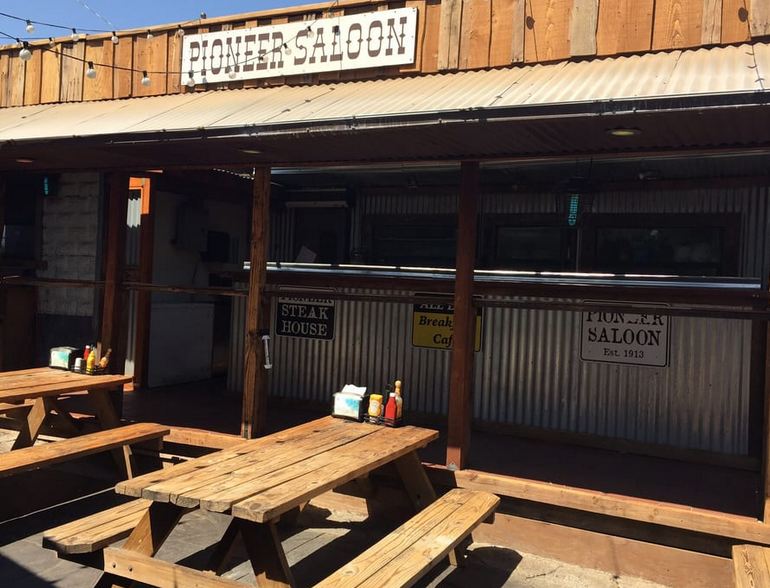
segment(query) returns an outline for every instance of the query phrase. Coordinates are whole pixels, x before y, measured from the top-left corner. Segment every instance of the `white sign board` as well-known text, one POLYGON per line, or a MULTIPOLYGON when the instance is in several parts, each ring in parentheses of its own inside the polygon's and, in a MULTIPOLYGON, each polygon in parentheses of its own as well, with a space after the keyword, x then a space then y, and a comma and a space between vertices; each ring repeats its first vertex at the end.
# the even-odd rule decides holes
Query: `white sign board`
POLYGON ((393 10, 373 12, 308 21, 302 21, 237 30, 222 31, 184 36, 181 81, 186 84, 191 74, 196 83, 210 83, 271 77, 400 65, 414 63, 417 17, 417 8, 402 8, 393 10))
MULTIPOLYGON (((581 346, 580 353, 583 360, 623 364, 663 367, 668 366, 670 331, 670 321, 668 316, 660 314, 640 314, 624 312, 602 311, 582 312, 581 337, 581 346)), ((601 304, 606 308, 608 304, 601 304)))

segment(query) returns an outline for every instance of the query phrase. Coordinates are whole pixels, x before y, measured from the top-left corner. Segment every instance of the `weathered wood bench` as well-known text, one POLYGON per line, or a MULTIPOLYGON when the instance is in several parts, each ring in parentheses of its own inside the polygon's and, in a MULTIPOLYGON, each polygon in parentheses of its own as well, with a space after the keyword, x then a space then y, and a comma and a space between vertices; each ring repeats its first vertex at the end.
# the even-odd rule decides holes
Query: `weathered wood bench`
POLYGON ((411 586, 415 583, 463 542, 477 526, 492 515, 500 502, 500 498, 490 493, 463 489, 454 489, 432 503, 404 524, 317 585, 316 588, 390 587, 395 588, 411 586))
POLYGON ((732 555, 735 584, 736 588, 762 588, 770 585, 770 549, 755 545, 735 545, 732 549, 732 555))
MULTIPOLYGON (((169 427, 151 423, 135 423, 50 443, 14 450, 0 455, 0 478, 20 472, 26 471, 69 460, 111 450, 127 449, 131 445, 160 439, 169 433, 169 427)), ((131 477, 133 469, 129 453, 124 453, 126 475, 131 477)))
POLYGON ((93 553, 118 541, 128 536, 137 525, 152 504, 152 500, 137 499, 48 530, 43 535, 42 543, 43 547, 54 550, 63 557, 93 553))

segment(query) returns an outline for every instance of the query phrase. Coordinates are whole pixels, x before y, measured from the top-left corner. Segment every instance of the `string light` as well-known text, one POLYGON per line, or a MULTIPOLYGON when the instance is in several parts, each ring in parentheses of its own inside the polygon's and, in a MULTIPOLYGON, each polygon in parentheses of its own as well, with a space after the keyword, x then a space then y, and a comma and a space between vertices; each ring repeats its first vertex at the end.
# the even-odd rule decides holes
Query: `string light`
POLYGON ((27 33, 31 34, 35 32, 35 27, 31 20, 26 20, 26 25, 25 29, 27 33))
POLYGON ((114 45, 118 45, 119 43, 119 38, 116 32, 114 30, 112 33, 111 40, 111 41, 114 45))
POLYGON ((88 63, 88 67, 85 73, 85 76, 90 79, 95 79, 97 75, 93 62, 89 61, 88 63))
POLYGON ((54 48, 56 44, 56 43, 53 37, 49 37, 49 46, 52 48, 54 48))
POLYGON ((29 61, 32 57, 32 53, 29 48, 28 41, 23 41, 21 49, 18 56, 24 62, 29 61))
POLYGON ((229 73, 228 76, 231 80, 235 80, 237 76, 237 71, 234 69, 236 68, 232 68, 229 73))
POLYGON ((177 28, 176 35, 179 37, 183 37, 185 34, 185 32, 181 25, 179 25, 178 30, 177 28))
POLYGON ((287 43, 284 43, 283 46, 283 53, 288 56, 290 56, 292 53, 291 49, 287 43))
POLYGON ((311 26, 309 25, 306 30, 307 30, 307 36, 308 40, 313 40, 315 36, 315 34, 311 26))
POLYGON ((189 88, 194 88, 196 84, 195 82, 194 75, 194 71, 190 70, 192 71, 189 71, 189 76, 186 82, 186 86, 189 88))
POLYGON ((146 36, 147 40, 151 40, 154 36, 152 32, 149 30, 147 30, 147 32, 146 36))
POLYGON ((80 40, 81 36, 76 29, 77 28, 72 28, 71 40, 75 43, 76 43, 80 40))
POLYGON ((141 86, 148 87, 151 85, 151 81, 146 70, 142 72, 141 86))

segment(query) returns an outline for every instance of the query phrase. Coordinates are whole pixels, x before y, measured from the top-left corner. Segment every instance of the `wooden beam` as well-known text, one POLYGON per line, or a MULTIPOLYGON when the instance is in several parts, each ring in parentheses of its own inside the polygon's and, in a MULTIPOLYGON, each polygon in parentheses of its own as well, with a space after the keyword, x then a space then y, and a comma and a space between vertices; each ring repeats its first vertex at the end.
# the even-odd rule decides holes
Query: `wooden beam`
POLYGON ((770 2, 764 1, 752 1, 749 12, 750 32, 752 38, 761 37, 770 35, 770 2))
POLYGON ((572 8, 570 24, 570 52, 571 56, 583 56, 596 55, 597 51, 597 29, 599 13, 599 0, 574 0, 572 8))
MULTIPOLYGON (((764 423, 761 450, 761 458, 762 476, 760 490, 762 520, 767 524, 770 520, 770 346, 767 341, 770 336, 770 323, 761 323, 763 327, 758 341, 754 335, 758 329, 754 328, 752 332, 752 343, 755 347, 758 343, 760 350, 764 352, 764 363, 756 368, 752 365, 752 376, 750 381, 753 385, 756 380, 755 371, 757 371, 757 376, 761 376, 760 380, 763 403, 750 402, 750 409, 760 409, 764 419, 764 423)), ((752 364, 756 356, 752 352, 752 364)), ((751 394, 754 399, 756 394, 751 394)))
POLYGON ((459 57, 463 0, 444 0, 441 4, 441 16, 438 43, 438 68, 440 71, 449 70, 456 70, 459 65, 459 57))
MULTIPOLYGON (((152 182, 150 178, 131 178, 131 188, 141 190, 141 207, 139 243, 139 281, 145 283, 152 283, 153 271, 154 231, 154 210, 152 188, 152 182)), ((134 356, 134 381, 136 387, 144 387, 147 382, 147 369, 149 353, 149 342, 151 311, 151 292, 144 290, 137 291, 136 334, 134 356)))
POLYGON ((512 28, 511 63, 523 63, 525 56, 525 38, 526 16, 526 0, 513 0, 512 28))
POLYGON ((754 518, 676 504, 609 493, 528 479, 473 470, 453 472, 439 465, 427 465, 428 475, 435 486, 456 487, 486 491, 516 499, 555 506, 690 531, 770 545, 770 526, 754 518))
POLYGON ((477 198, 479 191, 479 162, 462 162, 461 167, 461 181, 458 211, 458 225, 454 303, 454 327, 451 366, 447 449, 446 462, 448 467, 459 469, 464 467, 469 449, 471 420, 471 400, 474 352, 475 328, 475 310, 472 303, 475 259, 476 250, 477 198))
POLYGON ((720 588, 732 586, 732 568, 730 559, 662 545, 559 525, 501 513, 497 511, 493 525, 481 525, 474 533, 474 541, 505 547, 521 552, 536 555, 587 568, 605 571, 617 577, 624 576, 637 577, 668 586, 698 586, 704 588, 720 588))
POLYGON ((701 33, 701 42, 705 45, 719 44, 721 42, 722 32, 723 0, 703 0, 703 9, 701 33))
POLYGON ((251 229, 249 289, 247 308, 243 400, 241 435, 246 438, 254 438, 264 426, 267 395, 267 378, 263 363, 263 347, 259 332, 262 325, 268 324, 263 302, 267 270, 266 270, 269 230, 270 167, 261 167, 256 169, 254 178, 251 229))
POLYGON ((107 176, 107 224, 104 255, 105 262, 101 333, 100 338, 101 348, 105 354, 108 348, 113 348, 112 371, 123 373, 123 364, 119 352, 126 345, 120 341, 122 334, 121 324, 124 316, 123 300, 126 294, 120 291, 125 256, 126 224, 129 184, 129 179, 127 175, 115 173, 107 176))

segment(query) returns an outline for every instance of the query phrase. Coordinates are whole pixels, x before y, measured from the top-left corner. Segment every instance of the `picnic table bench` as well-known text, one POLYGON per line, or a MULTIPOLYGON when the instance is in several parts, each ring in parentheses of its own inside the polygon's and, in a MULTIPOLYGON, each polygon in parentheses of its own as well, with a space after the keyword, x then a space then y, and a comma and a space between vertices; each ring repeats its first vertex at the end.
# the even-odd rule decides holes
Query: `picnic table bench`
POLYGON ((323 582, 320 586, 409 586, 449 553, 451 563, 459 560, 454 551, 477 525, 492 515, 500 499, 485 492, 454 490, 438 500, 415 451, 437 437, 438 432, 410 426, 394 429, 344 421, 327 417, 262 438, 246 441, 215 453, 118 483, 116 492, 139 499, 44 533, 43 546, 54 549, 63 557, 84 561, 81 555, 93 553, 105 573, 99 585, 123 582, 127 579, 155 586, 243 586, 217 575, 153 558, 185 512, 192 508, 228 514, 232 518, 209 563, 209 568, 218 574, 233 544, 240 535, 260 586, 295 586, 276 528, 279 518, 320 495, 392 462, 419 514, 323 582), (128 538, 120 549, 109 545, 128 534, 128 538))
POLYGON ((129 375, 87 375, 51 368, 33 368, 31 369, 0 373, 0 414, 13 419, 19 427, 19 433, 9 453, 0 454, 0 477, 40 466, 105 450, 111 450, 120 470, 127 478, 133 475, 132 453, 130 448, 132 444, 160 438, 169 431, 153 424, 124 428, 109 395, 133 379, 129 375), (82 435, 84 431, 61 400, 71 394, 84 394, 96 418, 97 432, 43 446, 32 446, 47 424, 53 424, 70 435, 82 435))

